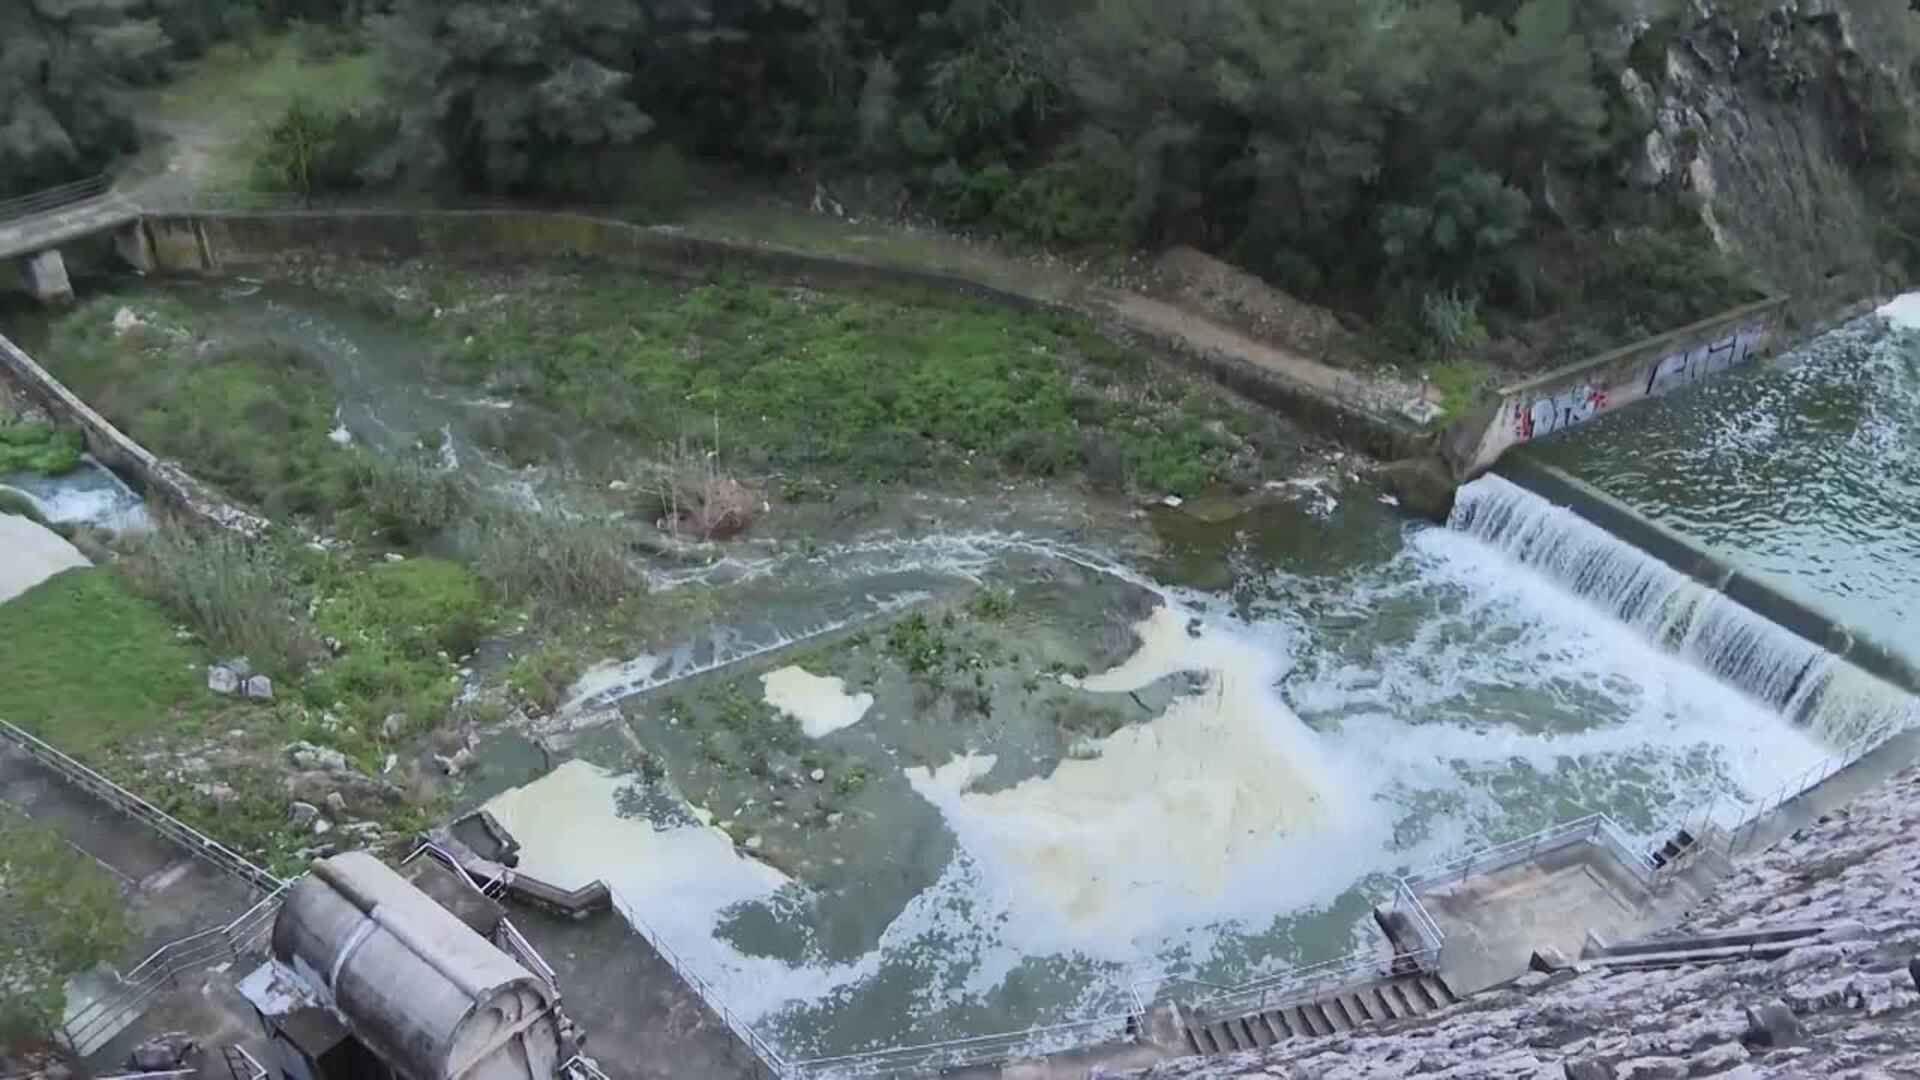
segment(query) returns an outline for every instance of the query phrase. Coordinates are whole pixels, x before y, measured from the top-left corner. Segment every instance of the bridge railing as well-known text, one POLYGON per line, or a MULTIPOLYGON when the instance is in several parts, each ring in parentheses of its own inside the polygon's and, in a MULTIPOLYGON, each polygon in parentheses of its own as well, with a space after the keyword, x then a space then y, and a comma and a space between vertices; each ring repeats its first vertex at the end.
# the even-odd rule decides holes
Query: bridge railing
POLYGON ((111 187, 110 177, 101 174, 0 202, 0 223, 51 211, 107 194, 111 187))

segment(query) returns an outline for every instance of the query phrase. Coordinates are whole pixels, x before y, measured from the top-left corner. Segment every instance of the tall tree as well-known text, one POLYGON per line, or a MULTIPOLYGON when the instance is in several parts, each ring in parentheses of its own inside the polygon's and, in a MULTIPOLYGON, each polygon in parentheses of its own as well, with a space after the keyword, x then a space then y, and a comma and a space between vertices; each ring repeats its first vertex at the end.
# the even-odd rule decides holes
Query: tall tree
POLYGON ((607 152, 632 142, 653 128, 653 119, 630 98, 637 44, 645 25, 641 7, 630 0, 580 0, 534 3, 523 0, 398 0, 391 15, 373 20, 387 98, 397 111, 400 133, 388 170, 451 171, 469 187, 500 193, 540 190, 590 190, 602 183, 607 152))
POLYGON ((141 0, 12 0, 0 5, 0 195, 24 193, 96 172, 133 144, 135 133, 125 87, 157 77, 169 42, 141 0))

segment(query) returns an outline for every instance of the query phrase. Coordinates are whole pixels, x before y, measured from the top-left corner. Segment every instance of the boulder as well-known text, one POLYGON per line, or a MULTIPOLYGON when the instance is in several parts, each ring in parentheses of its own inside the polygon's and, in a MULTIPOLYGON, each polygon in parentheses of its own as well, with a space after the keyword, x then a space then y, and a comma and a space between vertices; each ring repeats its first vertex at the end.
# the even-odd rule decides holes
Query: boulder
POLYGON ((207 687, 211 692, 221 695, 232 695, 238 692, 240 687, 240 679, 233 670, 224 666, 213 666, 207 670, 207 687))
POLYGON ((136 1045, 128 1057, 128 1067, 134 1070, 149 1072, 180 1069, 192 1056, 196 1048, 196 1042, 184 1032, 169 1032, 148 1039, 136 1045))
POLYGON ((381 728, 382 737, 389 741, 393 741, 399 738, 406 730, 409 720, 407 714, 403 712, 389 713, 382 721, 381 728))
POLYGON ((1804 1029, 1792 1010, 1784 1000, 1776 999, 1760 1006, 1746 1009, 1747 1029, 1742 1041, 1751 1046, 1770 1048, 1786 1047, 1800 1041, 1804 1036, 1804 1029))
POLYGON ((320 809, 311 803, 300 801, 295 801, 289 804, 288 811, 289 820, 295 827, 307 827, 320 818, 320 809))
POLYGON ((1381 467, 1380 476, 1409 512, 1441 524, 1445 523, 1453 508, 1457 485, 1450 469, 1441 457, 1434 455, 1428 457, 1396 461, 1381 467))
POLYGON ((290 760, 300 768, 305 770, 346 771, 348 767, 348 762, 344 754, 334 749, 316 746, 308 742, 302 741, 288 745, 290 760))
POLYGON ((347 815, 347 805, 344 795, 339 791, 333 791, 326 796, 325 803, 326 809, 330 817, 337 820, 347 815))
POLYGON ((247 679, 245 683, 245 695, 248 699, 263 702, 270 702, 274 698, 272 683, 268 677, 263 675, 256 675, 247 679))

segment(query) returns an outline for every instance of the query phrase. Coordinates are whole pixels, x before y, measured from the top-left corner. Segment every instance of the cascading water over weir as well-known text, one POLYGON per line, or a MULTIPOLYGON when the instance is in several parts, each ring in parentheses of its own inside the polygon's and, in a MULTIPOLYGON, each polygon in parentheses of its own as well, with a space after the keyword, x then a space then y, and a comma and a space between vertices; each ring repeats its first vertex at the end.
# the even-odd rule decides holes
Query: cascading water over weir
POLYGON ((1920 721, 1920 703, 1902 691, 1754 612, 1574 513, 1498 475, 1488 474, 1462 487, 1448 524, 1452 529, 1474 537, 1574 593, 1585 602, 1628 625, 1650 640, 1773 708, 1835 746, 1880 739, 1920 721))

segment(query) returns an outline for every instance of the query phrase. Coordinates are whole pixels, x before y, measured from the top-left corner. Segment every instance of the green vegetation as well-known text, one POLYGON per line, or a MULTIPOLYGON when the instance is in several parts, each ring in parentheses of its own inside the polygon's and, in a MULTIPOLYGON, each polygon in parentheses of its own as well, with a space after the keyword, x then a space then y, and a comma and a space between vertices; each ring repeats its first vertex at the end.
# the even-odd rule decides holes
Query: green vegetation
POLYGON ((200 639, 225 656, 246 656, 255 668, 285 680, 303 674, 320 653, 320 643, 289 590, 289 568, 284 554, 270 546, 252 544, 227 535, 204 535, 179 529, 155 534, 122 567, 144 593, 177 615, 200 639))
POLYGON ((84 854, 69 847, 57 827, 32 822, 11 808, 0 803, 0 970, 7 974, 0 982, 0 1046, 12 1046, 14 1041, 48 1036, 64 1015, 67 977, 114 960, 133 939, 133 926, 119 891, 119 883, 84 854))
POLYGON ((39 422, 0 422, 0 476, 12 472, 28 472, 58 476, 78 467, 84 444, 78 432, 39 422))
POLYGON ((1108 448, 1134 484, 1155 491, 1190 492, 1223 478, 1236 454, 1246 451, 1244 409, 1219 392, 1174 380, 1158 381, 1143 355, 1113 348, 1079 323, 915 294, 810 294, 743 279, 679 289, 648 279, 606 273, 558 280, 437 280, 411 310, 443 343, 457 371, 476 382, 517 387, 544 405, 652 447, 684 438, 705 446, 716 438, 723 459, 750 470, 786 470, 847 480, 905 480, 984 470, 1046 477, 1077 471, 1097 448, 1108 448), (441 314, 428 320, 426 303, 441 314))
POLYGON ((6 678, 0 680, 0 716, 55 741, 67 751, 86 758, 158 732, 195 731, 214 708, 195 666, 202 659, 196 650, 176 639, 171 621, 160 607, 135 593, 114 569, 75 569, 55 576, 0 608, 0 641, 6 641, 6 678))
POLYGON ((301 696, 312 708, 334 711, 370 743, 392 742, 398 734, 381 730, 386 717, 403 713, 411 726, 426 727, 437 723, 452 704, 457 690, 456 664, 476 647, 491 625, 490 601, 481 583, 467 569, 443 559, 424 558, 395 563, 360 564, 353 562, 324 566, 315 609, 318 628, 341 643, 343 654, 301 684, 301 696))

